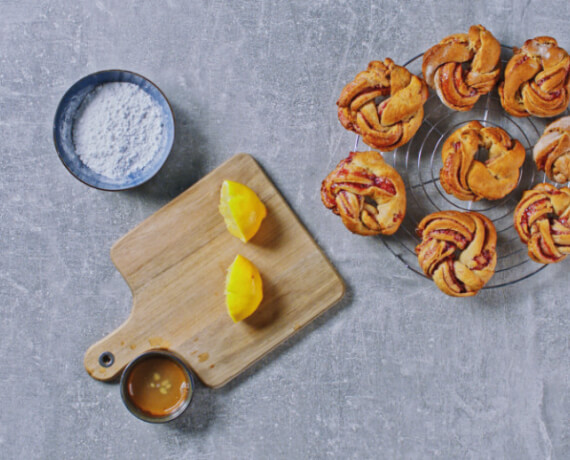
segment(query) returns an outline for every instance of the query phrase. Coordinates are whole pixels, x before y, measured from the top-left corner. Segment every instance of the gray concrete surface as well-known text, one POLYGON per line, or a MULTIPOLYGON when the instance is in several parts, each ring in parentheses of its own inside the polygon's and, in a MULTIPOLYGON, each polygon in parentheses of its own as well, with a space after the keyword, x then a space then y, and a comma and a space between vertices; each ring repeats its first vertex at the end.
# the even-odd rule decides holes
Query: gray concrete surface
POLYGON ((570 49, 569 4, 566 0, 430 1, 260 1, 220 2, 170 0, 161 2, 2 0, 0 6, 0 341, 1 366, 0 457, 5 459, 106 458, 282 459, 327 458, 502 458, 517 459, 570 458, 570 359, 569 260, 548 268, 526 281, 465 300, 449 299, 396 260, 376 238, 355 237, 319 202, 320 181, 352 147, 355 137, 340 127, 334 105, 342 86, 371 60, 389 56, 404 62, 448 35, 482 22, 504 43, 519 44, 531 37, 550 33, 570 49), (236 152, 253 153, 346 280, 348 291, 344 301, 225 387, 214 391, 198 385, 192 409, 174 423, 157 427, 135 419, 122 406, 117 385, 95 382, 83 371, 84 350, 123 322, 130 311, 131 294, 109 259, 109 248, 115 240, 236 152), (151 182, 130 192, 110 193, 91 189, 75 180, 58 161, 52 142, 52 120, 58 101, 69 86, 85 74, 108 67, 135 70, 155 81, 172 101, 177 119, 178 136, 170 160, 151 182))

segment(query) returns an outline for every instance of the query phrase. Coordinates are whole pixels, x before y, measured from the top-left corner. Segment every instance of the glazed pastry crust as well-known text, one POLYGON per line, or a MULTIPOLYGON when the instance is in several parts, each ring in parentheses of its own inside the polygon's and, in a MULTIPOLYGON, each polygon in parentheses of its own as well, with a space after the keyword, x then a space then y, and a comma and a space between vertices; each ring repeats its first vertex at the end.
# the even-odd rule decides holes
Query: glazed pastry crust
POLYGON ((397 171, 385 162, 380 153, 373 151, 366 152, 351 152, 349 156, 340 162, 337 166, 324 180, 321 187, 321 198, 324 205, 342 218, 343 223, 351 232, 362 235, 375 235, 379 234, 390 235, 396 232, 404 218, 406 207, 406 196, 404 183, 397 171))
POLYGON ((570 99, 570 57, 566 51, 558 46, 557 41, 551 37, 543 36, 528 40, 524 44, 520 49, 515 48, 513 55, 506 66, 504 80, 499 87, 500 100, 503 107, 509 114, 519 117, 525 117, 531 115, 539 117, 553 117, 562 113, 568 106, 570 99))
POLYGON ((423 106, 428 97, 428 88, 422 79, 410 73, 406 68, 397 65, 388 57, 384 62, 376 61, 370 62, 367 69, 356 75, 355 79, 344 87, 337 102, 339 120, 344 127, 362 136, 363 142, 372 147, 385 151, 391 151, 408 142, 420 127, 423 119, 423 106), (380 97, 387 97, 382 102, 376 103, 380 97))
POLYGON ((450 35, 424 53, 422 67, 424 78, 429 86, 435 89, 440 99, 445 105, 454 110, 461 111, 470 111, 481 96, 490 92, 499 79, 500 69, 500 44, 492 34, 481 25, 472 25, 467 33, 450 35), (468 70, 463 69, 468 65, 468 70))
POLYGON ((559 189, 547 183, 540 183, 530 190, 525 191, 514 212, 514 225, 522 242, 528 246, 529 257, 535 262, 546 264, 559 262, 565 258, 570 252, 570 188, 564 187, 559 189))
POLYGON ((533 156, 538 169, 544 171, 549 179, 559 183, 564 183, 570 181, 570 116, 566 116, 551 123, 546 127, 543 134, 534 147, 533 152, 533 156))
POLYGON ((511 138, 503 129, 496 127, 485 127, 476 121, 471 121, 454 132, 446 140, 442 149, 442 158, 443 166, 440 171, 440 183, 447 193, 453 194, 456 198, 467 201, 484 199, 495 200, 504 197, 516 187, 520 173, 520 169, 524 162, 526 153, 524 148, 520 142, 511 138), (483 162, 474 159, 481 146, 489 151, 489 157, 487 161, 483 162))
POLYGON ((494 274, 497 258, 496 250, 497 236, 493 223, 485 216, 476 212, 442 211, 428 215, 421 221, 416 231, 423 241, 415 248, 418 257, 419 265, 427 276, 432 279, 441 291, 450 296, 463 297, 476 295, 494 274))

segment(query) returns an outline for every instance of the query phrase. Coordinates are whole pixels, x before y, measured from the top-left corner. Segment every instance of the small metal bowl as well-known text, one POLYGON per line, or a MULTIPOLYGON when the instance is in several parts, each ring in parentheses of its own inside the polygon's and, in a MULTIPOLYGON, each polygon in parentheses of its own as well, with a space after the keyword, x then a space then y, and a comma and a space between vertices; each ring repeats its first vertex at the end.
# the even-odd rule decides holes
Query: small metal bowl
POLYGON ((191 403, 194 391, 194 381, 191 373, 186 364, 176 355, 171 352, 164 350, 151 350, 140 355, 128 364, 122 374, 120 381, 120 391, 123 402, 129 411, 138 418, 146 422, 153 423, 163 423, 171 421, 180 416, 188 407, 191 403), (135 403, 130 397, 128 387, 130 375, 137 365, 150 358, 157 358, 170 360, 176 364, 183 372, 188 383, 188 393, 182 404, 173 411, 163 416, 155 416, 146 412, 135 403))
POLYGON ((66 92, 59 104, 54 118, 53 133, 55 147, 60 159, 72 175, 82 182, 97 189, 114 191, 130 189, 142 184, 152 178, 162 167, 169 155, 174 141, 175 131, 175 124, 173 111, 166 97, 156 85, 144 77, 133 72, 122 70, 105 70, 88 75, 77 82, 66 92), (83 163, 76 153, 73 141, 73 127, 75 119, 82 102, 88 94, 100 85, 115 82, 124 82, 136 84, 150 96, 162 109, 162 118, 165 136, 162 141, 158 154, 143 168, 118 179, 104 176, 92 170, 83 163))

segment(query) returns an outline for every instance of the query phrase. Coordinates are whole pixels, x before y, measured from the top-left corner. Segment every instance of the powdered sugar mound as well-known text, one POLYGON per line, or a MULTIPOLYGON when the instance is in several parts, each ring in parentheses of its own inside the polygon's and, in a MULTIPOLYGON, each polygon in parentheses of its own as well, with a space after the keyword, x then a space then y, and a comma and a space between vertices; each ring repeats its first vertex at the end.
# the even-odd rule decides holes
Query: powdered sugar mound
POLYGON ((143 90, 132 82, 105 83, 97 87, 84 99, 75 118, 73 130, 73 143, 78 156, 85 165, 95 172, 112 179, 121 179, 141 169, 148 164, 159 151, 164 137, 164 127, 161 107, 143 90))

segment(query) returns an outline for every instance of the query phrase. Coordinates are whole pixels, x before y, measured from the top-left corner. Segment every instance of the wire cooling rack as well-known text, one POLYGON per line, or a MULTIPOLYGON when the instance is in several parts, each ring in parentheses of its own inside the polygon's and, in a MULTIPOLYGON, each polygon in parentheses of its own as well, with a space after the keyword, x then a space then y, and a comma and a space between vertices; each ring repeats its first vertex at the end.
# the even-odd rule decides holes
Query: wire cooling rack
MULTIPOLYGON (((524 191, 530 189, 537 183, 547 181, 545 174, 537 170, 532 155, 534 145, 551 119, 543 119, 532 117, 522 118, 512 117, 502 108, 496 87, 491 93, 481 97, 473 109, 467 112, 453 111, 442 104, 435 92, 430 90, 430 95, 424 106, 424 121, 415 136, 406 144, 391 152, 382 152, 386 161, 393 164, 404 180, 407 196, 407 207, 405 219, 395 235, 382 237, 383 242, 393 255, 418 275, 425 277, 418 264, 415 248, 420 241, 415 231, 422 218, 431 213, 444 210, 475 211, 482 213, 492 220, 497 230, 497 264, 495 274, 483 289, 503 287, 527 278, 547 267, 531 261, 513 225, 513 212, 524 191), (458 127, 472 120, 478 120, 482 125, 502 127, 512 138, 519 140, 526 150, 526 158, 515 190, 500 200, 462 201, 445 192, 439 181, 439 172, 442 166, 441 149, 444 142, 458 127)), ((421 76, 422 53, 403 65, 412 73, 421 76)), ((512 55, 512 48, 502 45, 501 58, 503 70, 512 55)), ((354 150, 370 150, 357 135, 354 150)), ((487 154, 481 151, 478 159, 485 159, 487 154)))

